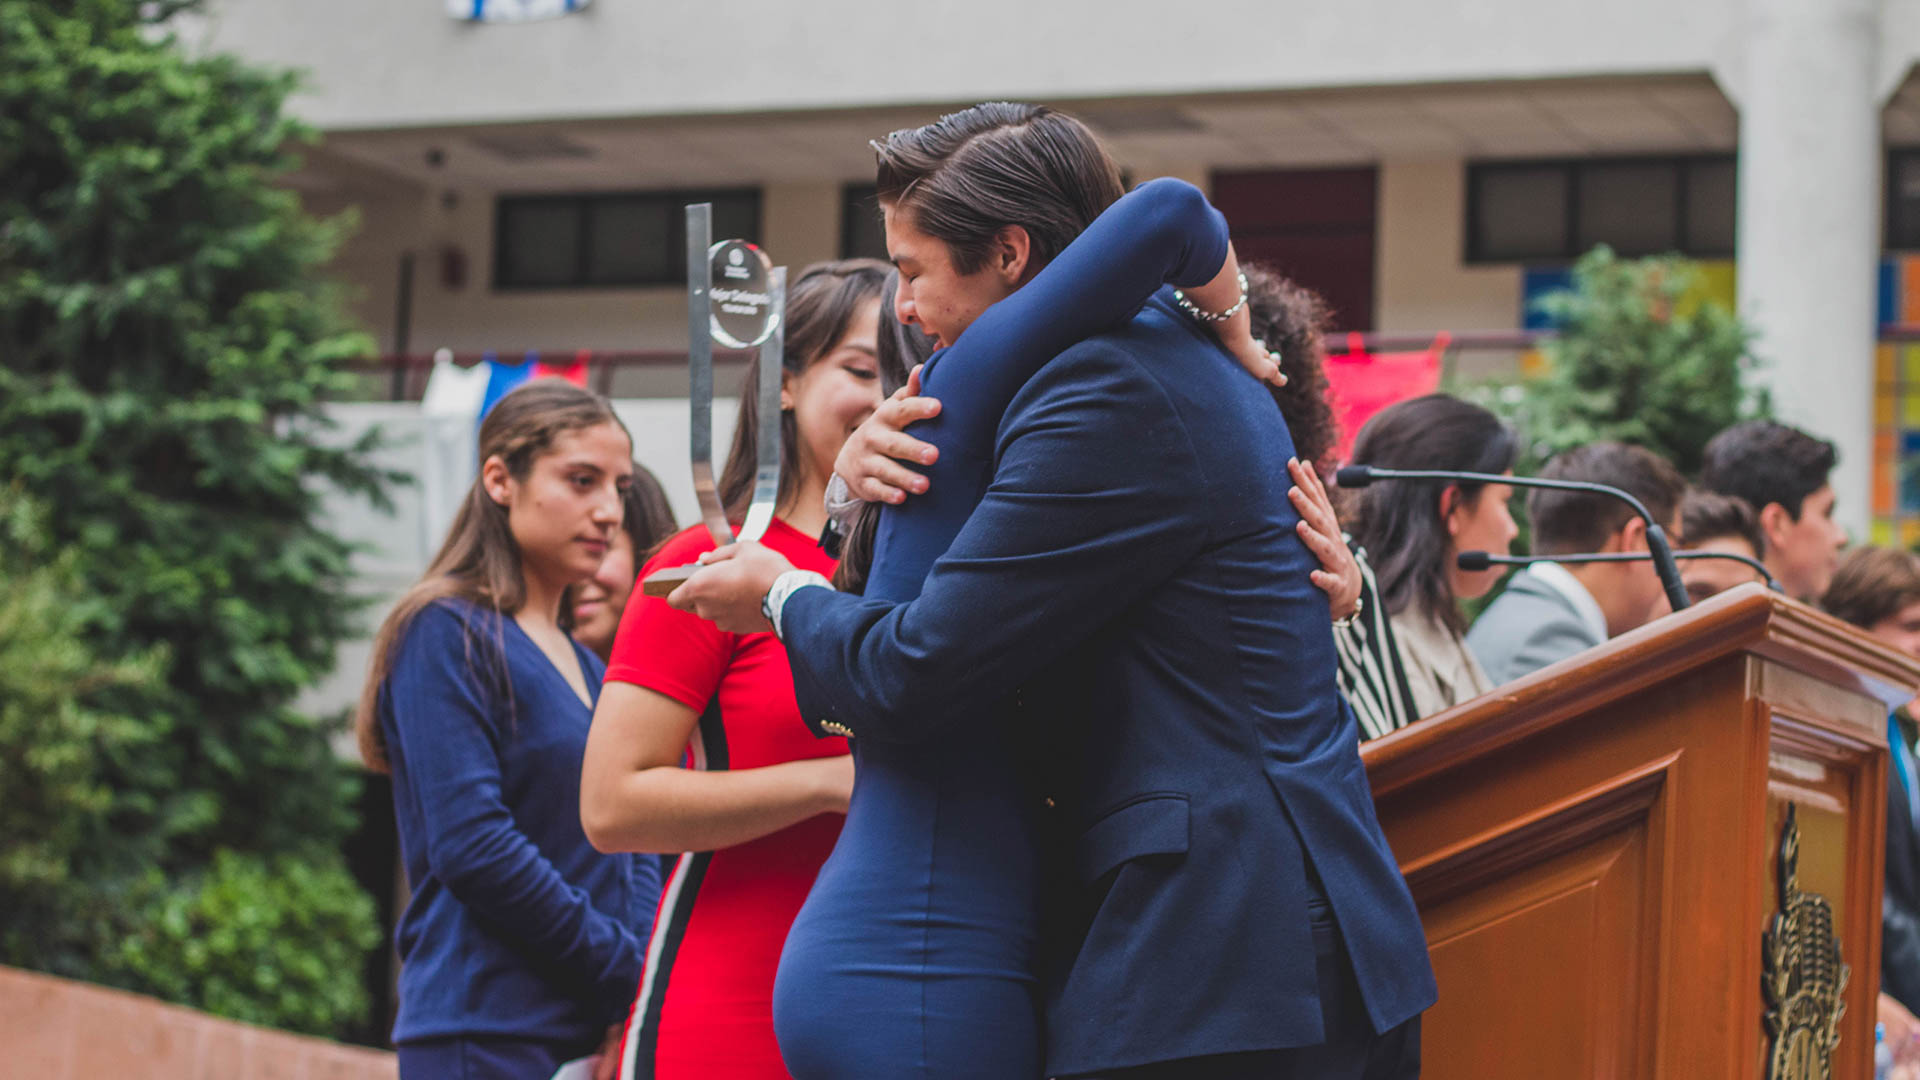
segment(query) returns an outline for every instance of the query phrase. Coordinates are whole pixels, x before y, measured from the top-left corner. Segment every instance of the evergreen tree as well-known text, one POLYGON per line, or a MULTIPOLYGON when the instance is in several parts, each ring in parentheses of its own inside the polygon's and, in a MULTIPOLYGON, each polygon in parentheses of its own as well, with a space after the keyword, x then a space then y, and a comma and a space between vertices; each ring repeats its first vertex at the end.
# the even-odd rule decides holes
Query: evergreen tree
POLYGON ((115 713, 101 703, 117 691, 151 690, 161 658, 160 650, 120 663, 104 660, 86 639, 90 604, 97 602, 77 576, 75 553, 55 554, 46 538, 43 511, 14 492, 0 487, 0 748, 0 894, 0 956, 49 954, 49 942, 34 940, 69 916, 62 910, 88 899, 75 894, 75 865, 90 848, 114 842, 108 827, 115 799, 102 760, 137 753, 147 747, 149 731, 132 717, 115 713))
MULTIPOLYGON (((219 56, 190 56, 165 30, 164 19, 182 5, 125 0, 0 0, 0 478, 27 496, 74 589, 75 633, 105 666, 150 664, 152 677, 90 686, 85 706, 115 720, 90 729, 56 720, 26 735, 29 766, 40 739, 82 740, 94 755, 80 802, 101 820, 69 854, 61 904, 33 906, 41 925, 10 924, 0 960, 103 981, 306 1031, 341 1030, 366 1008, 357 965, 339 963, 338 946, 373 947, 372 904, 353 886, 338 849, 351 829, 356 777, 329 746, 336 726, 294 712, 293 697, 332 668, 336 643, 354 631, 347 547, 317 520, 323 484, 376 499, 387 477, 366 465, 367 444, 332 449, 316 438, 322 400, 344 388, 335 360, 371 351, 319 273, 345 225, 313 221, 275 180, 295 164, 288 151, 311 134, 282 112, 294 80, 219 56), (183 913, 227 911, 242 892, 257 898, 240 921, 273 927, 276 953, 249 955, 253 940, 218 934, 183 913), (253 986, 257 968, 273 968, 275 999, 239 1010, 230 988, 253 986)), ((58 665, 42 667, 43 693, 69 680, 58 665)), ((37 619, 22 601, 3 617, 37 619)), ((15 915, 14 895, 0 890, 0 909, 15 915)))
POLYGON ((1613 440, 1640 445, 1666 457, 1688 476, 1697 475, 1707 440, 1731 424, 1768 411, 1765 394, 1747 389, 1752 333, 1734 314, 1715 302, 1688 303, 1699 270, 1674 255, 1627 261, 1601 245, 1575 264, 1572 289, 1547 295, 1539 305, 1560 327, 1557 335, 1544 344, 1545 371, 1539 376, 1467 387, 1461 392, 1507 417, 1522 435, 1521 472, 1532 472, 1557 452, 1596 441, 1613 440))

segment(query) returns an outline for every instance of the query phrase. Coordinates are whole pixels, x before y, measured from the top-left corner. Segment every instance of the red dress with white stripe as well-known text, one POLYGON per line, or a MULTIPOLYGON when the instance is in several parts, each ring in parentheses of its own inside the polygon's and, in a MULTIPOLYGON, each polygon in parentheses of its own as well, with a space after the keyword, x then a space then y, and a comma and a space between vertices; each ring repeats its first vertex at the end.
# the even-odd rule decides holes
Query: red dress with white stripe
MULTIPOLYGON (((773 1036, 771 998, 778 961, 789 928, 838 836, 844 817, 820 815, 770 835, 716 852, 682 854, 664 887, 645 971, 623 1039, 621 1080, 783 1080, 788 1076, 773 1036)), ((733 635, 636 590, 619 629, 605 678, 653 689, 701 713, 689 747, 689 766, 698 769, 750 768, 849 752, 844 739, 815 739, 799 718, 785 647, 770 634, 733 635)), ((831 575, 836 563, 813 540, 776 518, 761 541, 800 568, 831 575)), ((715 545, 704 525, 675 535, 641 572, 691 563, 715 545)))

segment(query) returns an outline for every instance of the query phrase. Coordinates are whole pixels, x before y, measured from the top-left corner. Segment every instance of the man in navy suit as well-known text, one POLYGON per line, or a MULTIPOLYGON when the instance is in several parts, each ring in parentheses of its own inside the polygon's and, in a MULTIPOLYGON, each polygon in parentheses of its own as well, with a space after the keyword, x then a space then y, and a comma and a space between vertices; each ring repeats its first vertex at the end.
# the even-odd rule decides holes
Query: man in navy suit
MULTIPOLYGON (((913 740, 955 723, 1019 715, 1045 719, 1047 838, 1059 876, 1050 889, 1046 940, 1047 1074, 1112 1077, 1392 1077, 1418 1075, 1418 1016, 1437 995, 1417 913, 1375 818, 1352 715, 1338 691, 1327 599, 1308 579, 1316 562, 1298 537, 1288 490, 1292 443, 1269 391, 1243 371, 1166 291, 1128 322, 1059 353, 1011 401, 997 431, 991 486, 912 603, 888 604, 801 583, 778 555, 749 544, 687 582, 672 601, 737 630, 775 628, 787 643, 802 713, 863 738, 913 740)), ((902 274, 900 313, 946 343, 1018 285, 988 271, 960 272, 1001 243, 1026 244, 1019 225, 988 230, 964 257, 926 226, 933 209, 884 199, 889 249, 902 274)), ((1022 154, 1060 153, 1015 124, 992 131, 993 154, 928 155, 895 165, 947 176, 949 191, 1019 191, 1022 154)))

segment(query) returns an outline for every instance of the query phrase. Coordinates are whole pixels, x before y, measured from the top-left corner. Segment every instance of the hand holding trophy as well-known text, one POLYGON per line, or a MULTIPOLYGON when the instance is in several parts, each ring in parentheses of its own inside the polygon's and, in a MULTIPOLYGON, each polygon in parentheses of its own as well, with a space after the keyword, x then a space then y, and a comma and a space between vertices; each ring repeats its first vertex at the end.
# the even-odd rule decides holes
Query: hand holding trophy
MULTIPOLYGON (((711 243, 711 205, 703 203, 686 206, 688 293, 690 450, 694 485, 703 520, 719 546, 761 538, 772 519, 779 488, 782 413, 780 405, 784 338, 785 267, 773 267, 762 249, 741 239, 711 243), (753 497, 736 537, 719 496, 713 461, 712 417, 714 340, 730 348, 758 350, 758 386, 743 390, 758 394, 758 451, 753 497)), ((700 567, 696 564, 659 570, 641 582, 646 596, 665 597, 700 567)))

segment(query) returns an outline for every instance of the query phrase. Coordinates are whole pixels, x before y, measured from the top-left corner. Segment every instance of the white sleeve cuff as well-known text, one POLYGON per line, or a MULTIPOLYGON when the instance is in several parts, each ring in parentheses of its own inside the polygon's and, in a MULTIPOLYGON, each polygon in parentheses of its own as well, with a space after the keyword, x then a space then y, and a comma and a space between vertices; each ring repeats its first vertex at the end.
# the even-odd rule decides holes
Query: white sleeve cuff
POLYGON ((763 601, 763 612, 771 623, 775 637, 784 639, 782 618, 786 601, 796 591, 802 588, 814 586, 832 588, 831 584, 827 578, 817 572, 797 569, 782 573, 775 581, 763 601))

